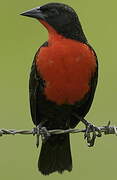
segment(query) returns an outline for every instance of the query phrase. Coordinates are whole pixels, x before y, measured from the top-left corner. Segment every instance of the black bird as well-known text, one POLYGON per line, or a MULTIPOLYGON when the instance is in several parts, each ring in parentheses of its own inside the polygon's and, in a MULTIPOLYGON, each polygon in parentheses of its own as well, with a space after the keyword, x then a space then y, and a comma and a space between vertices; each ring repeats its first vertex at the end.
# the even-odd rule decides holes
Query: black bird
MULTIPOLYGON (((97 83, 98 75, 98 67, 97 58, 96 54, 92 48, 89 44, 84 33, 78 17, 76 13, 72 8, 67 5, 60 3, 49 3, 39 7, 35 8, 21 14, 22 15, 30 17, 35 18, 42 24, 45 26, 48 31, 49 35, 48 41, 45 42, 39 49, 36 54, 32 65, 29 84, 30 104, 32 119, 35 125, 39 127, 40 131, 44 129, 44 126, 47 130, 58 129, 65 129, 74 128, 81 121, 86 125, 87 131, 89 127, 95 130, 96 128, 84 119, 90 108, 93 100, 97 83)), ((59 135, 52 135, 46 140, 42 143, 42 145, 38 163, 38 167, 42 174, 47 175, 56 171, 61 173, 65 170, 70 171, 72 170, 72 160, 70 147, 69 134, 61 134, 59 135)), ((93 146, 96 135, 94 132, 92 140, 88 140, 90 146, 93 146)))

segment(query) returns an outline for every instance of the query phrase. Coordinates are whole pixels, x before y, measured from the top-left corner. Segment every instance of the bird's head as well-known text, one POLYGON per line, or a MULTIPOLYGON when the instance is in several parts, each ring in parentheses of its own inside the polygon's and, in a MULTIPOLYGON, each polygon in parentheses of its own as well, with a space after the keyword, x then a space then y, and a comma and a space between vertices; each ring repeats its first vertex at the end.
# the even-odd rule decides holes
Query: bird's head
POLYGON ((52 27, 55 31, 61 35, 65 36, 63 37, 79 40, 85 42, 87 41, 82 29, 80 22, 76 13, 74 10, 74 9, 67 5, 60 3, 49 3, 42 6, 34 8, 25 12, 21 13, 21 15, 30 17, 38 19, 48 30, 52 27))

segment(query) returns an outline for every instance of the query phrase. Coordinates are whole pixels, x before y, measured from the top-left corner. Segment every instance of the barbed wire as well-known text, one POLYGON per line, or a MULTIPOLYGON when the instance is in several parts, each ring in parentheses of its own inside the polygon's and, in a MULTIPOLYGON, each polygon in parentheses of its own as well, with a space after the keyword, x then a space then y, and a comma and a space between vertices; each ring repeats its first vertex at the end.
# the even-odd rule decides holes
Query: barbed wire
MULTIPOLYGON (((38 134, 38 131, 36 131, 34 133, 34 128, 31 130, 19 130, 9 129, 11 130, 5 129, 0 129, 0 136, 7 135, 17 135, 15 134, 30 135, 30 134, 34 135, 38 134)), ((48 130, 48 133, 53 134, 59 134, 74 133, 85 133, 86 131, 86 129, 80 129, 82 130, 78 129, 69 129, 65 130, 61 129, 56 129, 54 130, 48 130)), ((100 131, 106 135, 109 134, 113 134, 117 135, 117 127, 115 126, 110 126, 110 120, 106 126, 97 127, 100 131)), ((92 130, 90 130, 90 133, 94 131, 92 130)), ((36 126, 35 129, 36 130, 36 126)))
POLYGON ((44 126, 40 131, 39 127, 34 127, 33 129, 29 130, 19 130, 9 129, 11 130, 5 129, 0 129, 0 136, 7 135, 14 135, 18 134, 27 135, 31 135, 32 133, 33 137, 35 135, 37 136, 36 145, 38 148, 39 144, 39 138, 40 134, 41 136, 42 141, 45 141, 46 140, 46 136, 50 136, 56 134, 56 135, 59 134, 76 133, 84 133, 85 135, 85 136, 84 136, 87 141, 88 146, 90 147, 94 145, 96 137, 101 137, 102 137, 102 132, 105 135, 113 134, 117 135, 117 126, 110 126, 110 120, 106 126, 104 126, 96 127, 95 131, 94 133, 94 129, 90 129, 88 132, 88 134, 87 131, 87 129, 70 129, 64 130, 62 129, 48 130, 45 128, 44 130, 44 126), (101 134, 101 135, 97 134, 96 133, 96 132, 99 133, 100 130, 101 134), (90 134, 92 133, 92 138, 90 134), (87 136, 86 135, 86 134, 87 132, 87 136))

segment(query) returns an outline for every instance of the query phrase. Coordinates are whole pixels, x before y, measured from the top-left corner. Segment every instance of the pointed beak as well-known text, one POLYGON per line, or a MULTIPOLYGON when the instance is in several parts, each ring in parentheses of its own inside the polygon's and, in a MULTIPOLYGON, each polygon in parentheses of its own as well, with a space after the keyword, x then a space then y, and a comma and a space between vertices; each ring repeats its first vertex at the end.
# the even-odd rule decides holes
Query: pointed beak
POLYGON ((24 12, 20 14, 20 15, 34 18, 39 19, 45 20, 45 17, 43 13, 40 9, 40 7, 36 7, 38 8, 34 8, 30 10, 24 12))

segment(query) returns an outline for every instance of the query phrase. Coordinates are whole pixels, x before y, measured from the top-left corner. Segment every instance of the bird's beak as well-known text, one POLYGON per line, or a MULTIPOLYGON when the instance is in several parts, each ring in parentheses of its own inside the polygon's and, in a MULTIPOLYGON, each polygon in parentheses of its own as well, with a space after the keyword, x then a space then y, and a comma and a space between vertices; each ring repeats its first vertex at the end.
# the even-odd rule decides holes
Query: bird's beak
POLYGON ((45 17, 43 13, 40 9, 40 7, 36 7, 38 8, 34 8, 30 10, 24 12, 19 15, 21 15, 31 17, 33 18, 45 20, 45 17))

